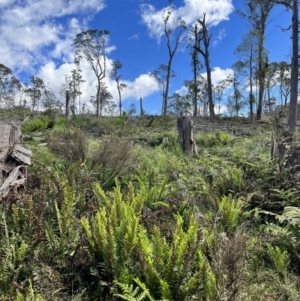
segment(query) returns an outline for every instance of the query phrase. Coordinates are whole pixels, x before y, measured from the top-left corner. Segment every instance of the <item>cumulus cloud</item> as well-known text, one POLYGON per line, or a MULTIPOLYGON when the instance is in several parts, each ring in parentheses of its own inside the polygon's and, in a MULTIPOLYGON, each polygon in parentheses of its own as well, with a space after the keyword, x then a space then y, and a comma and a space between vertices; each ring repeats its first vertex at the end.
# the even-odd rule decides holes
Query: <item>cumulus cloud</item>
POLYGON ((87 0, 83 2, 80 0, 74 0, 70 1, 66 0, 40 0, 34 1, 26 0, 22 1, 14 0, 0 0, 0 6, 2 11, 0 36, 1 42, 0 56, 9 68, 23 70, 29 66, 32 68, 40 63, 45 64, 47 59, 51 58, 60 59, 66 62, 71 60, 70 54, 72 41, 77 33, 85 29, 84 20, 80 21, 73 16, 79 13, 96 13, 105 7, 104 0, 87 0), (71 17, 66 26, 60 25, 60 17, 71 17), (42 49, 47 58, 39 54, 42 49))
MULTIPOLYGON (((214 67, 214 68, 211 73, 212 81, 213 85, 216 85, 221 81, 225 79, 230 75, 232 75, 234 71, 231 69, 230 68, 222 69, 219 67, 214 67)), ((206 72, 204 73, 203 73, 200 75, 206 78, 207 76, 206 72)))
MULTIPOLYGON (((120 81, 128 86, 122 91, 122 100, 133 99, 137 100, 141 97, 146 97, 158 91, 159 89, 155 80, 148 74, 140 74, 135 80, 131 81, 125 79, 120 81)), ((59 94, 65 75, 70 74, 71 71, 77 67, 72 63, 65 63, 57 67, 54 62, 50 61, 41 67, 37 75, 38 77, 43 78, 46 85, 48 82, 58 98, 62 98, 59 94)), ((87 104, 90 108, 90 98, 95 95, 96 91, 95 87, 96 83, 94 74, 89 68, 82 68, 82 76, 85 81, 81 86, 81 104, 87 104)), ((119 98, 117 89, 116 82, 108 77, 104 79, 109 91, 112 95, 114 101, 118 102, 119 98)), ((107 66, 109 70, 111 68, 112 60, 107 59, 107 66)), ((64 101, 63 97, 61 100, 64 101)))
POLYGON ((176 8, 166 7, 160 10, 156 10, 151 4, 141 4, 141 13, 142 23, 146 25, 148 29, 150 36, 160 40, 160 39, 164 33, 164 29, 163 16, 167 10, 172 10, 172 19, 170 23, 174 24, 180 20, 184 20, 187 26, 191 25, 195 23, 197 19, 202 18, 204 13, 206 13, 206 19, 209 26, 216 26, 222 21, 229 19, 229 15, 233 12, 234 8, 232 4, 232 0, 184 0, 184 5, 180 7, 176 8))

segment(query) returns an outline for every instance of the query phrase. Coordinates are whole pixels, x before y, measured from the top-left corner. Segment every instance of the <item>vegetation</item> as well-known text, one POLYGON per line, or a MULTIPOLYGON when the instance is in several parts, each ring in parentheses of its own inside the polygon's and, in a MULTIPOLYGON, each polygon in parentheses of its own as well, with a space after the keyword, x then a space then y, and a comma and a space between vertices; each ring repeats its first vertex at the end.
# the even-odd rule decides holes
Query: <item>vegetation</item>
MULTIPOLYGON (((149 127, 149 116, 131 118, 115 117, 98 119, 94 117, 55 118, 51 127, 45 126, 47 118, 39 116, 28 120, 22 127, 28 138, 27 145, 34 153, 33 166, 29 167, 27 188, 17 195, 11 195, 0 203, 0 300, 243 300, 298 300, 300 287, 299 236, 299 184, 297 172, 291 176, 281 159, 269 159, 272 124, 244 124, 240 121, 220 120, 219 127, 209 134, 206 130, 198 130, 195 135, 199 153, 193 157, 184 156, 178 146, 175 117, 156 117, 149 127), (47 145, 37 143, 33 138, 39 130, 45 138, 47 145), (230 136, 223 128, 236 126, 236 136, 230 136), (91 135, 91 129, 103 135, 91 135)), ((208 122, 199 118, 194 120, 197 129, 208 122)))

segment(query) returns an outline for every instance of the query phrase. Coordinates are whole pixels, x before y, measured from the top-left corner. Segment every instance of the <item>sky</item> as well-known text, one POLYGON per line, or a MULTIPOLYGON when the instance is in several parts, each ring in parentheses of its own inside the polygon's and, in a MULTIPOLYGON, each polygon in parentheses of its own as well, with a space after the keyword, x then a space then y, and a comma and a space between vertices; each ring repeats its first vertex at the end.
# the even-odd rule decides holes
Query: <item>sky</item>
MULTIPOLYGON (((167 64, 168 54, 162 24, 162 14, 169 4, 168 0, 49 0, 0 0, 1 21, 0 32, 1 45, 0 50, 0 62, 10 68, 21 81, 29 83, 29 79, 32 75, 40 77, 58 94, 62 85, 65 81, 65 75, 70 73, 75 67, 74 62, 74 48, 72 44, 77 34, 88 29, 110 30, 107 52, 107 64, 109 69, 113 60, 119 59, 123 66, 121 70, 121 80, 127 87, 122 93, 123 104, 126 109, 133 103, 139 108, 139 98, 142 97, 144 109, 148 114, 160 114, 162 98, 158 85, 150 74, 161 64, 167 64)), ((209 29, 212 34, 211 53, 211 63, 213 83, 217 84, 221 80, 226 78, 230 74, 232 65, 238 58, 234 53, 235 48, 239 45, 241 38, 248 30, 246 22, 238 16, 237 10, 244 8, 244 0, 174 0, 174 15, 185 21, 188 26, 192 25, 206 13, 209 29)), ((269 62, 280 61, 290 61, 291 40, 289 31, 285 32, 281 28, 287 28, 291 21, 291 12, 287 12, 283 7, 279 6, 272 12, 266 33, 266 47, 269 52, 269 62)), ((190 51, 183 42, 175 55, 172 67, 177 76, 171 79, 169 95, 178 92, 184 93, 183 81, 192 79, 190 51)), ((87 64, 83 64, 82 71, 84 82, 81 88, 82 93, 81 102, 90 105, 90 97, 95 94, 95 79, 87 64)), ((115 101, 118 102, 118 94, 115 82, 106 77, 107 86, 115 101)))

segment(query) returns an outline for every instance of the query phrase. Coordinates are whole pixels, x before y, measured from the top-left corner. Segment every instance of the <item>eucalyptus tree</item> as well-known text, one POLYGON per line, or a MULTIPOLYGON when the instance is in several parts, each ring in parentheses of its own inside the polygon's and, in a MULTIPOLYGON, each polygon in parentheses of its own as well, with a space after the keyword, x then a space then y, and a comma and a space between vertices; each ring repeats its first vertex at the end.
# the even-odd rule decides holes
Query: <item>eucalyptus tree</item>
POLYGON ((31 87, 27 87, 25 90, 25 92, 29 97, 31 100, 32 111, 34 111, 37 106, 37 110, 39 111, 39 102, 45 89, 45 85, 43 79, 40 78, 35 76, 31 76, 30 79, 31 83, 31 87))
POLYGON ((210 43, 212 35, 213 34, 209 33, 208 26, 206 19, 206 14, 204 13, 202 19, 198 19, 197 21, 200 26, 199 30, 196 32, 198 44, 194 46, 195 48, 203 57, 205 65, 207 77, 207 87, 208 99, 209 111, 210 121, 214 121, 215 119, 214 105, 213 98, 213 88, 211 76, 210 55, 210 43))
POLYGON ((175 54, 178 49, 180 44, 187 38, 186 31, 186 23, 182 20, 178 20, 175 15, 173 11, 173 6, 169 6, 164 12, 162 16, 164 29, 164 34, 166 38, 166 41, 168 53, 168 61, 166 67, 165 87, 164 88, 162 110, 162 114, 165 115, 167 114, 168 100, 169 88, 170 84, 170 80, 172 77, 172 65, 175 54))
POLYGON ((290 133, 294 136, 296 131, 297 121, 297 114, 298 92, 298 87, 299 65, 299 18, 298 14, 299 10, 298 5, 299 5, 298 0, 270 0, 272 3, 284 5, 286 8, 292 12, 292 20, 290 28, 292 29, 292 50, 291 73, 291 85, 290 96, 289 113, 289 117, 288 124, 290 133))
POLYGON ((237 47, 234 52, 238 56, 239 60, 232 66, 237 73, 245 78, 245 88, 249 86, 249 93, 248 100, 249 104, 250 118, 251 122, 253 122, 253 110, 254 112, 253 106, 255 102, 255 98, 253 90, 254 90, 255 77, 258 66, 257 62, 258 56, 258 36, 255 31, 248 31, 242 38, 241 43, 237 47))
POLYGON ((22 90, 22 86, 20 82, 13 74, 12 70, 6 66, 2 64, 0 64, 0 105, 4 105, 9 106, 14 105, 14 98, 16 93, 21 91, 22 90))
POLYGON ((217 85, 213 86, 213 90, 214 102, 218 101, 218 113, 220 116, 221 112, 221 102, 223 98, 224 91, 232 85, 231 76, 229 75, 228 77, 220 81, 217 85))
POLYGON ((278 71, 276 76, 276 80, 279 87, 281 103, 281 108, 286 108, 287 106, 287 102, 289 95, 290 97, 291 85, 291 78, 290 69, 291 69, 288 63, 284 61, 278 63, 278 71))
POLYGON ((78 98, 78 112, 80 115, 80 106, 81 108, 80 101, 80 96, 82 93, 80 87, 83 82, 85 82, 85 79, 84 81, 81 73, 82 73, 81 69, 77 68, 78 69, 73 69, 70 73, 65 75, 65 82, 62 86, 60 92, 61 95, 65 95, 67 90, 68 91, 72 101, 71 106, 73 114, 75 114, 76 109, 77 105, 76 106, 76 101, 78 98))
POLYGON ((84 58, 90 68, 93 72, 96 78, 96 94, 94 98, 96 103, 96 116, 98 117, 102 115, 103 101, 105 100, 100 97, 104 95, 101 92, 102 85, 101 84, 103 80, 106 76, 107 69, 106 58, 106 50, 109 36, 110 32, 107 30, 88 30, 78 34, 74 40, 73 46, 76 48, 75 54, 75 58, 74 62, 79 66, 84 58))
POLYGON ((232 84, 233 92, 231 96, 233 101, 233 108, 236 113, 236 116, 238 116, 239 112, 243 107, 244 105, 243 96, 241 92, 240 87, 241 84, 239 80, 238 79, 238 74, 235 72, 234 72, 231 77, 230 81, 232 84))
MULTIPOLYGON (((114 101, 112 101, 113 98, 111 94, 108 90, 108 88, 105 82, 100 82, 100 93, 99 97, 101 98, 101 102, 100 104, 99 111, 102 113, 100 114, 105 113, 111 115, 113 114, 116 107, 116 105, 114 101)), ((97 102, 97 98, 95 96, 91 96, 90 102, 94 105, 93 106, 97 108, 98 104, 97 102)))
POLYGON ((257 64, 258 92, 258 97, 257 112, 256 119, 260 121, 262 114, 262 108, 264 95, 265 85, 265 78, 266 72, 268 65, 268 58, 266 55, 265 47, 264 45, 266 28, 269 22, 269 17, 274 4, 272 0, 246 0, 246 12, 240 11, 239 12, 240 15, 247 20, 247 23, 250 28, 250 31, 252 31, 258 36, 257 43, 257 64))
POLYGON ((200 105, 199 110, 199 115, 201 115, 201 106, 202 108, 202 114, 204 117, 208 116, 208 82, 206 77, 202 75, 200 75, 197 80, 199 92, 199 101, 200 105))
POLYGON ((47 111, 46 112, 50 113, 50 114, 56 111, 61 111, 63 105, 59 99, 58 99, 53 90, 50 86, 45 86, 45 88, 43 92, 42 101, 43 108, 47 111))
POLYGON ((167 109, 165 106, 168 105, 168 101, 165 101, 166 97, 168 100, 167 94, 168 96, 167 87, 167 83, 169 79, 177 76, 173 70, 169 70, 169 66, 162 64, 160 64, 158 68, 152 72, 151 71, 150 76, 154 78, 158 85, 161 91, 162 99, 162 115, 166 115, 167 109))
POLYGON ((203 67, 202 63, 199 59, 198 53, 199 55, 199 53, 196 48, 199 44, 199 40, 198 27, 196 23, 194 26, 191 26, 190 33, 190 38, 189 36, 191 51, 191 64, 193 76, 193 82, 188 86, 192 89, 193 101, 193 116, 197 116, 198 110, 198 103, 199 93, 198 82, 199 72, 202 68, 203 67))
POLYGON ((120 117, 122 114, 122 98, 121 91, 127 87, 126 84, 123 83, 119 80, 121 80, 121 76, 119 72, 122 67, 122 63, 118 60, 116 60, 112 62, 112 69, 110 73, 110 77, 116 82, 119 98, 119 111, 120 117))
POLYGON ((169 110, 171 114, 179 115, 181 114, 186 115, 190 115, 191 113, 192 105, 191 107, 190 95, 182 95, 179 93, 174 93, 170 98, 169 110))
POLYGON ((269 64, 266 73, 266 90, 265 105, 268 107, 269 113, 272 113, 274 105, 276 104, 276 99, 274 95, 273 97, 271 93, 278 84, 277 79, 278 78, 276 78, 279 71, 279 66, 277 62, 273 62, 269 64))

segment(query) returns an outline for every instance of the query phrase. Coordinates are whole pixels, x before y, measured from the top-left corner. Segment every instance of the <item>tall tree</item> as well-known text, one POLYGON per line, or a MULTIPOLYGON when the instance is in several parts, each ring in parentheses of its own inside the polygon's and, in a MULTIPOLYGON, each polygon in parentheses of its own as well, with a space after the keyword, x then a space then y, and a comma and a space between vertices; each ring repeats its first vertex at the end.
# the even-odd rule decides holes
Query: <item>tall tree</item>
POLYGON ((4 65, 0 63, 0 104, 3 105, 9 106, 14 105, 14 101, 15 93, 22 90, 22 86, 20 82, 13 74, 12 70, 4 65))
POLYGON ((213 91, 211 75, 210 58, 210 43, 212 35, 208 30, 208 25, 206 19, 206 14, 204 13, 202 19, 198 19, 198 23, 200 24, 200 28, 197 34, 198 36, 198 45, 194 46, 197 51, 202 55, 204 59, 207 77, 208 101, 209 109, 210 121, 214 121, 215 119, 214 105, 213 98, 213 91))
POLYGON ((220 116, 221 112, 221 102, 223 98, 223 94, 226 89, 230 86, 231 86, 232 82, 231 80, 231 76, 228 76, 228 77, 220 81, 217 85, 213 86, 213 90, 214 100, 218 102, 218 113, 220 116))
POLYGON ((120 82, 121 76, 119 72, 122 67, 122 63, 118 60, 114 60, 112 64, 112 69, 110 73, 110 77, 116 82, 119 98, 119 111, 120 117, 122 114, 122 102, 121 91, 127 87, 125 83, 120 82))
POLYGON ((168 101, 168 97, 170 82, 172 75, 172 69, 171 69, 174 57, 177 51, 179 46, 187 37, 185 33, 186 29, 186 23, 182 20, 178 20, 173 12, 173 7, 171 6, 165 10, 162 16, 164 25, 164 33, 166 37, 168 54, 168 62, 166 66, 166 75, 165 90, 163 96, 162 114, 165 115, 167 114, 168 101))
POLYGON ((279 86, 281 105, 282 109, 287 107, 287 101, 290 94, 291 88, 291 80, 290 67, 288 63, 283 61, 278 63, 278 71, 277 75, 276 80, 279 86))
POLYGON ((28 95, 31 100, 32 112, 37 107, 38 112, 39 110, 39 102, 43 93, 45 86, 43 79, 40 78, 35 76, 31 76, 30 79, 31 83, 31 87, 25 89, 25 93, 28 95))
POLYGON ((198 82, 199 72, 202 68, 202 64, 200 60, 198 55, 199 53, 196 48, 199 44, 199 37, 197 24, 195 24, 192 28, 191 26, 190 35, 191 56, 192 59, 191 64, 193 75, 193 81, 190 85, 191 90, 192 88, 193 96, 193 116, 197 116, 198 110, 198 103, 199 93, 198 82))
POLYGON ((158 68, 150 74, 156 81, 161 91, 162 99, 162 115, 165 115, 165 105, 167 105, 169 103, 165 101, 165 97, 167 94, 167 90, 166 90, 168 78, 172 78, 177 76, 173 70, 168 71, 168 66, 163 64, 160 64, 158 68))
POLYGON ((265 85, 265 75, 267 68, 268 64, 268 60, 265 54, 266 54, 264 45, 265 37, 265 33, 268 22, 269 16, 274 4, 271 0, 246 0, 246 12, 239 11, 240 15, 246 19, 251 31, 255 32, 258 37, 257 43, 258 59, 257 57, 258 64, 257 73, 259 89, 258 93, 258 97, 257 114, 256 119, 261 121, 262 112, 262 108, 264 95, 265 85))
POLYGON ((81 83, 85 82, 86 81, 82 79, 81 70, 81 69, 77 68, 79 69, 73 69, 70 73, 70 74, 65 75, 65 82, 62 86, 60 93, 60 94, 64 96, 65 95, 67 90, 69 91, 69 95, 71 99, 71 107, 74 115, 77 107, 76 102, 77 98, 78 100, 78 112, 80 115, 80 95, 82 94, 80 88, 81 83))
POLYGON ((255 79, 255 74, 257 69, 258 47, 257 49, 258 43, 258 35, 253 31, 248 31, 243 37, 241 43, 237 47, 234 53, 241 59, 232 66, 237 73, 246 78, 246 84, 249 88, 249 94, 248 98, 250 113, 250 119, 252 124, 253 120, 253 106, 255 102, 255 98, 253 90, 255 79))
POLYGON ((231 98, 233 103, 233 109, 236 113, 236 116, 238 116, 239 112, 242 108, 244 105, 243 96, 240 90, 239 85, 240 87, 240 82, 238 81, 237 74, 238 73, 234 72, 230 80, 232 84, 233 90, 233 94, 228 97, 231 98))
POLYGON ((107 30, 88 30, 77 34, 75 39, 73 45, 76 49, 75 54, 75 62, 78 66, 84 58, 90 68, 94 73, 97 81, 96 86, 96 94, 95 98, 96 104, 96 116, 98 117, 102 115, 103 101, 101 91, 101 82, 106 76, 106 52, 108 37, 110 32, 107 30))
MULTIPOLYGON (((99 110, 101 113, 100 117, 101 116, 103 112, 104 112, 110 115, 112 114, 116 107, 115 101, 114 103, 112 100, 113 98, 111 94, 108 90, 108 88, 105 82, 100 82, 100 95, 101 101, 99 110)), ((90 102, 96 107, 98 106, 97 100, 95 96, 91 96, 90 102)))
POLYGON ((297 124, 297 114, 298 92, 298 87, 299 65, 299 17, 298 12, 299 14, 298 0, 269 0, 274 4, 278 4, 283 5, 292 12, 292 20, 290 28, 292 29, 292 50, 291 73, 291 84, 290 95, 289 114, 289 118, 288 122, 289 130, 292 136, 295 137, 296 128, 297 124))
POLYGON ((44 109, 50 114, 56 111, 61 111, 62 105, 62 104, 57 98, 52 88, 48 86, 45 86, 45 88, 43 92, 42 103, 44 109))

